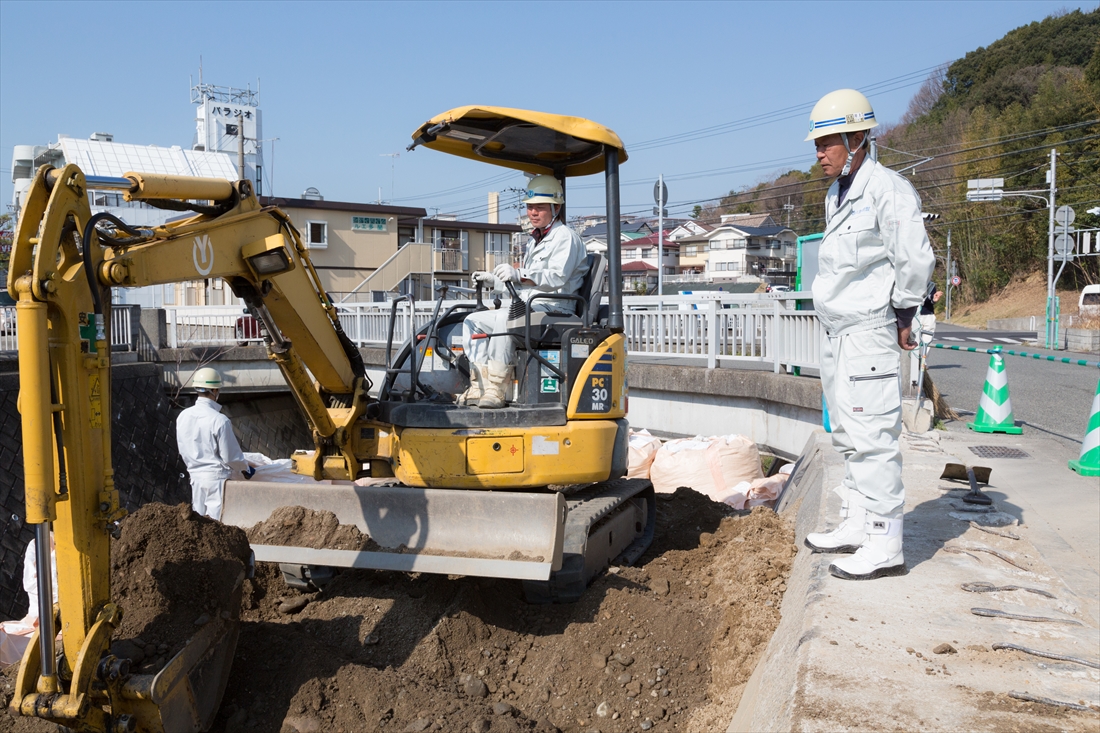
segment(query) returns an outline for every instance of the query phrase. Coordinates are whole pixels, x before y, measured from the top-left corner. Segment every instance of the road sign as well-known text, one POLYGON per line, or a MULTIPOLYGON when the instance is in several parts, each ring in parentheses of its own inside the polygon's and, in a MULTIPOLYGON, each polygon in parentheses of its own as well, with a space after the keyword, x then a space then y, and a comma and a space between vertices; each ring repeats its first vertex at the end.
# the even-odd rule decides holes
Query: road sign
POLYGON ((1054 243, 1055 249, 1060 256, 1074 251, 1074 241, 1071 235, 1059 234, 1055 238, 1054 243))
POLYGON ((1058 208, 1055 212, 1055 221, 1060 225, 1064 227, 1068 226, 1074 222, 1075 218, 1075 213, 1071 206, 1063 205, 1058 208))
POLYGON ((961 283, 961 279, 959 276, 955 276, 951 278, 951 284, 954 286, 959 286, 961 283))
POLYGON ((668 193, 667 186, 663 184, 663 182, 659 180, 654 185, 653 194, 655 203, 660 207, 668 202, 668 193))

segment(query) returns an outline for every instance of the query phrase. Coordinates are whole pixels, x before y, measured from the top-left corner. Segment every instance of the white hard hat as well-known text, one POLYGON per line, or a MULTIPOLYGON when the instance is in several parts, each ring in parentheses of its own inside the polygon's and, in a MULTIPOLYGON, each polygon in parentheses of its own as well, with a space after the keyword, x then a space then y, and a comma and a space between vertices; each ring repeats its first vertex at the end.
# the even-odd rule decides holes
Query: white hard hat
POLYGON ((521 203, 528 204, 550 204, 560 206, 564 204, 564 194, 560 182, 551 175, 536 175, 528 184, 525 197, 521 203))
POLYGON ((196 389, 201 391, 214 390, 220 389, 222 385, 222 380, 219 372, 207 366, 196 371, 192 378, 192 386, 196 389))
POLYGON ((808 141, 832 134, 868 130, 877 126, 877 121, 870 103, 862 93, 852 89, 842 89, 831 92, 820 99, 811 111, 809 123, 809 132, 804 141, 808 141))

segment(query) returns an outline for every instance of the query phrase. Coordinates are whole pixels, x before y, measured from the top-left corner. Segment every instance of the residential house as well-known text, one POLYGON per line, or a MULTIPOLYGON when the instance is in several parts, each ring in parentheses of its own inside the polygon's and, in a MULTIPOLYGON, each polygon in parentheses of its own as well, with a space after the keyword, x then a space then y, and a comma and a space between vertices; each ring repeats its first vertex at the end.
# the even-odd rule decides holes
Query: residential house
MULTIPOLYGON (((606 221, 589 227, 580 233, 581 238, 589 252, 607 253, 607 226, 606 221)), ((656 232, 656 223, 643 219, 639 219, 620 223, 620 242, 625 242, 647 236, 656 232)))
MULTIPOLYGON (((396 294, 411 293, 419 299, 432 299, 433 288, 441 285, 471 287, 470 274, 478 270, 492 270, 498 263, 514 261, 513 234, 521 231, 517 225, 460 221, 446 217, 425 218, 425 209, 362 203, 326 201, 315 189, 308 189, 301 199, 263 198, 264 205, 277 205, 289 214, 296 228, 301 232, 322 285, 336 301, 384 301, 396 294)), ((451 292, 447 297, 462 297, 451 292)))
POLYGON ((677 240, 680 255, 677 275, 668 280, 677 283, 711 282, 763 281, 773 283, 788 284, 794 280, 797 238, 792 229, 776 225, 768 215, 742 216, 734 215, 705 233, 682 237, 677 240), (751 225, 746 222, 758 223, 762 226, 751 225))

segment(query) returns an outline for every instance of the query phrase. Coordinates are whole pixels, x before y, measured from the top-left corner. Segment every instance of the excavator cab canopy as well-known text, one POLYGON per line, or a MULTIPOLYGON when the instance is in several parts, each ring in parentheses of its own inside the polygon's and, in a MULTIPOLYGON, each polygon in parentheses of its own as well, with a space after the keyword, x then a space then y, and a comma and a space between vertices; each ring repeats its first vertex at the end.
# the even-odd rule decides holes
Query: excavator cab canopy
POLYGON ((608 128, 583 118, 501 107, 477 106, 464 106, 447 111, 428 120, 414 132, 409 151, 420 145, 446 153, 532 173, 547 173, 561 178, 596 174, 605 171, 605 153, 607 148, 616 149, 619 164, 628 158, 620 137, 608 128))
POLYGON ((454 155, 535 174, 542 173, 552 175, 563 181, 567 177, 605 173, 608 256, 608 325, 613 332, 623 332, 620 232, 619 164, 627 160, 627 153, 620 137, 608 128, 583 118, 510 108, 483 106, 463 106, 437 115, 420 126, 412 135, 413 143, 406 148, 410 151, 420 145, 454 155))

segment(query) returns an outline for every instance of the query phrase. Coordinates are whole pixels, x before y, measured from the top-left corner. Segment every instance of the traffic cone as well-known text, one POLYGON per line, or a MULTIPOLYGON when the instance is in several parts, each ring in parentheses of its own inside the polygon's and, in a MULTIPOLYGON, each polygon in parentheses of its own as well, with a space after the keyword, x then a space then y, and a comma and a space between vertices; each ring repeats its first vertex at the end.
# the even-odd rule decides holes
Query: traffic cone
POLYGON ((1010 400, 1008 383, 1004 360, 998 351, 994 351, 991 356, 986 379, 974 422, 968 423, 969 428, 978 432, 991 433, 1021 434, 1023 429, 1016 426, 1010 400))
POLYGON ((1086 428, 1086 434, 1082 443, 1082 447, 1079 459, 1068 461, 1069 468, 1083 476, 1100 476, 1100 383, 1098 383, 1097 391, 1092 404, 1091 415, 1086 428))

